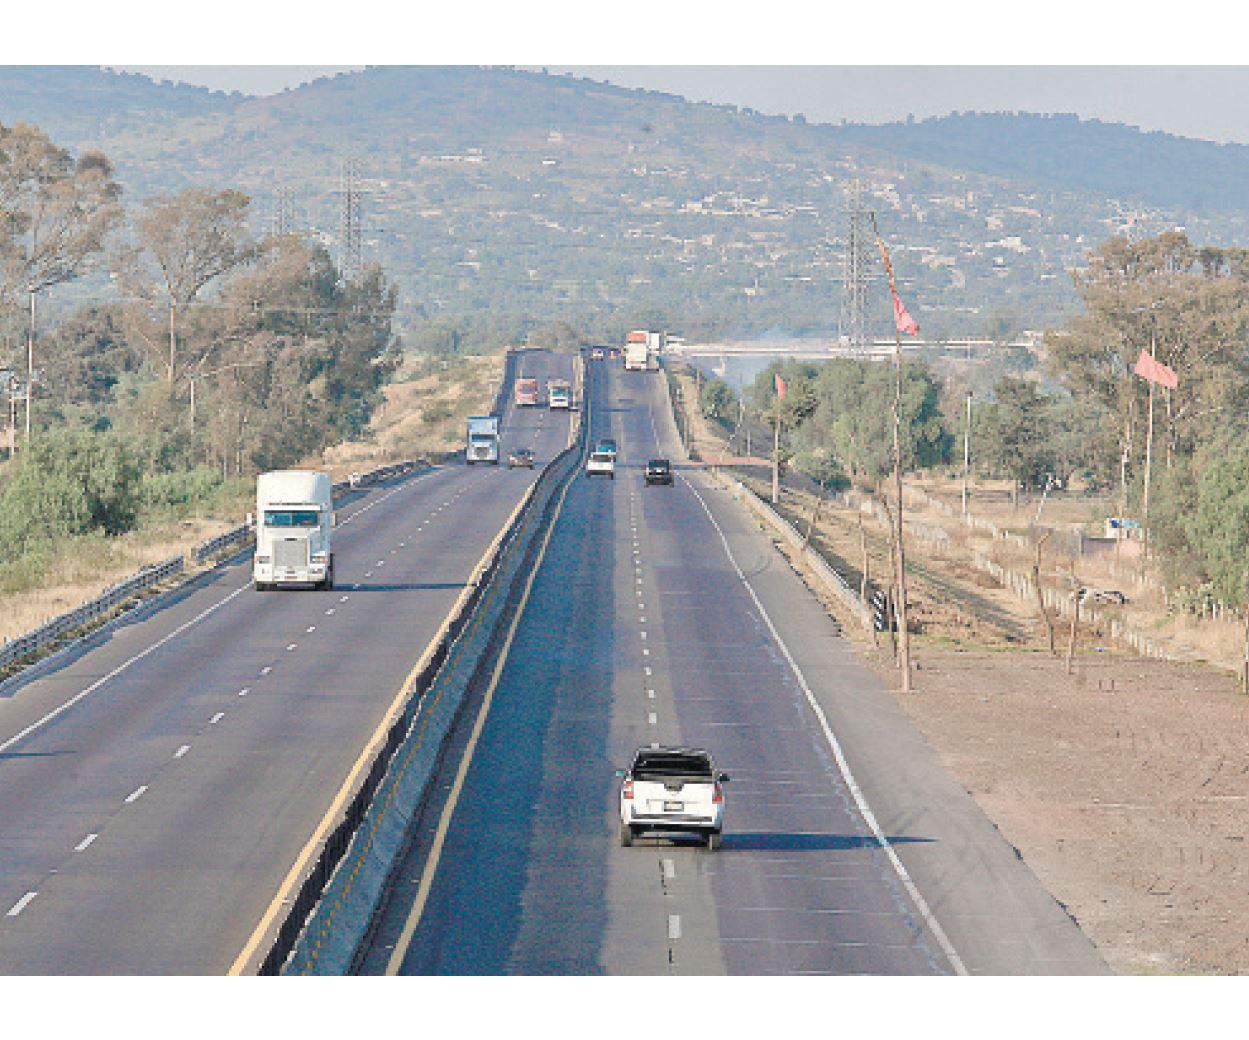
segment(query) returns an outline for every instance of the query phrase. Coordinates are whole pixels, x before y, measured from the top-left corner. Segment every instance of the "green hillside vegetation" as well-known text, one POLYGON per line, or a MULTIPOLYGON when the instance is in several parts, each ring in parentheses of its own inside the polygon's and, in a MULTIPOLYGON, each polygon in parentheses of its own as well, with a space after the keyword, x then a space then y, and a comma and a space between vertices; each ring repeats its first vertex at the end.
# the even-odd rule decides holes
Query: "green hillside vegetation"
MULTIPOLYGON (((646 323, 697 338, 782 333, 832 335, 837 333, 846 187, 860 178, 892 249, 907 301, 928 336, 985 334, 1009 314, 1007 334, 1063 318, 1077 306, 1068 270, 1083 263, 1089 245, 1119 233, 1156 233, 1182 223, 1200 240, 1226 246, 1249 235, 1244 212, 1210 218, 1176 209, 1151 180, 1129 193, 1110 174, 1080 174, 1039 161, 1070 138, 1087 142, 1071 167, 1094 167, 1106 127, 1013 117, 953 128, 953 150, 945 159, 905 142, 871 138, 871 128, 825 126, 575 78, 502 68, 377 68, 311 83, 272 97, 247 98, 178 90, 97 71, 25 70, 25 93, 0 90, 0 123, 38 120, 68 145, 103 148, 133 198, 195 186, 233 185, 255 199, 251 217, 258 231, 270 226, 282 189, 292 192, 299 222, 337 254, 340 160, 350 154, 362 159, 366 255, 382 263, 402 292, 397 321, 414 344, 454 341, 466 350, 526 339, 541 322, 564 320, 595 340, 616 340, 630 327, 646 323), (1022 167, 992 170, 978 157, 1019 139, 1022 167), (116 82, 126 116, 106 124, 110 82, 116 82)), ((1116 135, 1139 144, 1138 173, 1173 152, 1199 157, 1181 166, 1206 195, 1249 171, 1241 151, 1194 181, 1206 146, 1117 128, 1116 135)), ((1106 162, 1122 168, 1130 149, 1125 142, 1106 162)), ((881 302, 877 332, 887 333, 888 310, 881 302)), ((926 135, 924 126, 889 131, 926 135)))

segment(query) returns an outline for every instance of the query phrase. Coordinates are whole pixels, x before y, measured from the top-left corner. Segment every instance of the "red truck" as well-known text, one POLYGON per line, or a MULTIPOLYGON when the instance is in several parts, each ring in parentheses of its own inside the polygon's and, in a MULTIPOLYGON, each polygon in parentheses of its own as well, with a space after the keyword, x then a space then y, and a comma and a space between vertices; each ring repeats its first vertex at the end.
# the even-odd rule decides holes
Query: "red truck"
POLYGON ((537 378, 521 378, 516 380, 514 391, 515 406, 537 406, 539 402, 539 384, 537 378))

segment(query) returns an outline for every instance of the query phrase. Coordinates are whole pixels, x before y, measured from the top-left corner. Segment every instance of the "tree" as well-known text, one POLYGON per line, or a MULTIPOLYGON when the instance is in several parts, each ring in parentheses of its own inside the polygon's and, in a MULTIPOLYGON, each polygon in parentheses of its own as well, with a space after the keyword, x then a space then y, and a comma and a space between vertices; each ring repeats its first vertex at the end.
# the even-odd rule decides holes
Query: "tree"
POLYGON ((257 247, 249 237, 245 223, 250 201, 246 195, 234 190, 213 191, 191 187, 174 196, 159 196, 147 201, 134 220, 136 245, 127 258, 126 284, 144 299, 162 298, 168 310, 168 336, 166 349, 158 348, 155 336, 141 325, 134 327, 140 341, 156 356, 162 359, 167 384, 171 395, 180 369, 179 320, 204 288, 215 280, 256 255, 257 247), (154 271, 150 280, 144 278, 145 268, 154 271))
POLYGON ((76 160, 35 127, 21 124, 12 128, 0 127, 0 298, 42 291, 79 277, 101 253, 107 236, 121 218, 120 189, 113 179, 111 166, 102 152, 86 151, 76 160))
POLYGON ((86 151, 76 160, 35 127, 21 124, 12 128, 0 127, 0 310, 24 292, 29 297, 29 323, 27 333, 27 396, 26 423, 28 436, 31 429, 31 397, 35 374, 36 299, 40 292, 75 279, 85 272, 102 252, 108 234, 120 220, 119 187, 112 178, 112 168, 101 152, 86 151))
POLYGON ((981 406, 976 415, 976 429, 973 435, 978 457, 994 471, 1010 477, 1016 487, 1042 488, 1057 469, 1058 415, 1053 398, 1041 392, 1035 382, 1006 376, 995 385, 993 401, 981 406))

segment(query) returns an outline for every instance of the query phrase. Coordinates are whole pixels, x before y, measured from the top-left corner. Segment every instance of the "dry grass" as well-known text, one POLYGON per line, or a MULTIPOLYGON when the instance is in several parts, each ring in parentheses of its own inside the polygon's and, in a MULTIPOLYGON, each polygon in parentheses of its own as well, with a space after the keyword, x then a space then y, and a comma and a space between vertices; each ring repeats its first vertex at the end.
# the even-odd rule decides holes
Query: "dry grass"
POLYGON ((322 461, 338 478, 351 471, 406 458, 436 456, 463 448, 465 417, 488 411, 504 367, 502 353, 434 361, 419 357, 408 357, 393 382, 384 387, 385 402, 375 415, 365 438, 328 449, 322 461))
POLYGON ((4 594, 0 601, 0 640, 11 639, 28 631, 54 616, 79 606, 105 589, 146 566, 185 552, 192 546, 239 523, 237 519, 194 519, 155 525, 117 537, 84 537, 67 539, 59 546, 47 571, 49 577, 40 587, 4 594))

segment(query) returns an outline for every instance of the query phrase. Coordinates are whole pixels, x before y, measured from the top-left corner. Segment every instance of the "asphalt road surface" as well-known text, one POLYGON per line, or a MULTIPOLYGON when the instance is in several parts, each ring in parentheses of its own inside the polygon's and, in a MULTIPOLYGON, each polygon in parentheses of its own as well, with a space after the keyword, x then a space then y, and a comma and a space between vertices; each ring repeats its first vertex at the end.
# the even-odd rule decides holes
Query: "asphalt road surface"
POLYGON ((837 627, 735 501, 681 459, 659 373, 631 373, 607 362, 591 364, 592 436, 615 436, 621 451, 615 480, 579 475, 568 494, 471 756, 464 754, 478 709, 470 704, 360 969, 366 972, 443 973, 784 974, 1098 973, 1105 970, 1091 944, 943 768, 887 690, 855 660, 837 627), (711 853, 694 841, 647 839, 620 848, 614 772, 639 745, 656 742, 707 747, 730 776, 723 848, 711 853), (675 487, 645 487, 640 470, 656 454, 679 464, 675 487))
MULTIPOLYGON (((154 611, 141 611, 47 673, 0 693, 0 973, 222 973, 240 952, 403 682, 537 471, 454 464, 359 493, 339 506, 334 550, 337 587, 331 592, 287 591, 259 594, 249 587, 250 560, 220 569, 154 611)), ((509 407, 503 430, 503 447, 531 446, 540 467, 566 445, 567 414, 509 407)), ((529 352, 521 356, 517 375, 571 378, 569 358, 529 352)))

